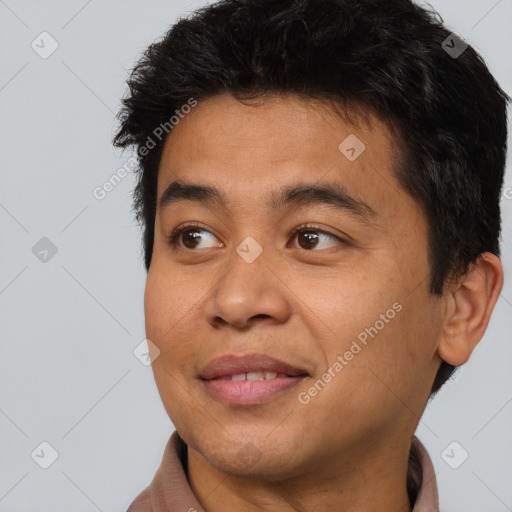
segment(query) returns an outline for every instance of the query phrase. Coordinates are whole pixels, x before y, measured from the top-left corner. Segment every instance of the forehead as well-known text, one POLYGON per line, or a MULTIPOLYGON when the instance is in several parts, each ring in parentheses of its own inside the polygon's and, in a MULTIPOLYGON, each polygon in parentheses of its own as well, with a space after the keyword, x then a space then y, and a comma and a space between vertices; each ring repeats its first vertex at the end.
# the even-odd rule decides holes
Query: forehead
POLYGON ((382 208, 392 210, 405 198, 394 174, 398 154, 396 141, 386 123, 367 113, 366 118, 351 115, 349 123, 342 119, 329 104, 301 99, 291 96, 274 97, 263 101, 240 102, 228 94, 222 94, 202 101, 174 127, 166 141, 160 164, 158 180, 158 197, 160 198, 168 186, 177 180, 207 185, 223 191, 227 205, 261 208, 270 206, 269 191, 299 183, 311 184, 328 182, 342 186, 346 192, 364 202, 378 213, 382 208))

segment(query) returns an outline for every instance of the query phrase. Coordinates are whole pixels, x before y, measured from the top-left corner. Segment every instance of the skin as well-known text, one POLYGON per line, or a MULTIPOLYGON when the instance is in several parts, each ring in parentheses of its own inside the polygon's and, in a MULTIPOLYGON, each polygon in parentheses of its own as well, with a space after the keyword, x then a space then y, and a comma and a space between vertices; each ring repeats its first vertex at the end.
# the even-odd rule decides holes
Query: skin
POLYGON ((325 104, 288 96, 274 97, 253 105, 224 94, 203 100, 176 126, 166 141, 159 170, 158 198, 174 179, 217 187, 228 197, 228 207, 183 200, 157 210, 153 254, 145 291, 146 335, 161 351, 152 364, 158 390, 169 417, 188 446, 188 476, 193 490, 206 512, 315 510, 372 511, 411 511, 406 490, 407 459, 411 440, 424 408, 442 358, 455 365, 464 364, 483 335, 503 283, 503 271, 498 258, 485 252, 464 278, 448 284, 442 298, 428 294, 430 272, 427 256, 427 222, 419 205, 399 186, 393 171, 397 156, 393 134, 386 124, 367 112, 366 120, 353 116, 354 124, 347 124, 325 104), (310 375, 299 386, 258 405, 228 406, 208 396, 198 374, 205 365, 223 354, 248 354, 263 352, 305 369, 310 375), (354 196, 371 206, 377 215, 368 224, 351 214, 321 204, 272 212, 265 205, 271 191, 300 182, 310 184, 329 181, 341 184, 354 196), (306 391, 350 348, 352 341, 397 302, 403 307, 308 404, 299 403, 298 394, 306 391), (199 243, 185 245, 187 237, 180 237, 174 249, 167 239, 173 228, 193 221, 201 223, 199 243), (367 149, 354 161, 349 161, 337 148, 350 133, 364 141, 367 149), (235 250, 250 235, 264 248, 260 256, 249 264, 235 250), (293 229, 306 223, 315 224, 318 246, 305 244, 302 234, 291 235, 293 229))

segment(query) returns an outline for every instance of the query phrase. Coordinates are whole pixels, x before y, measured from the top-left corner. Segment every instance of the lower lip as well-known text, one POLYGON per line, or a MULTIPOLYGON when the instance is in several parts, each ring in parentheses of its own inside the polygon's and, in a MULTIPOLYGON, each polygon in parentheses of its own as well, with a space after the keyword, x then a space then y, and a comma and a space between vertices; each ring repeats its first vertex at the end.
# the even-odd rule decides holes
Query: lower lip
POLYGON ((272 397, 285 391, 289 391, 300 383, 306 376, 300 376, 298 377, 278 377, 271 379, 252 381, 248 380, 238 381, 225 380, 221 379, 203 380, 204 384, 211 395, 215 398, 229 404, 248 405, 258 404, 264 402, 272 397))

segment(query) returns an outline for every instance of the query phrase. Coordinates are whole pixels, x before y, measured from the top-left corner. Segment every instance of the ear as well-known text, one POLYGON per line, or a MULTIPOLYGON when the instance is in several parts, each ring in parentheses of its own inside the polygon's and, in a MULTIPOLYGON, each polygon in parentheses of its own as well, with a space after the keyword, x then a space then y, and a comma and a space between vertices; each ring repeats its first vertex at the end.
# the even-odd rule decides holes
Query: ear
POLYGON ((500 259, 488 251, 480 255, 475 263, 471 265, 467 273, 455 283, 447 288, 445 300, 445 313, 442 331, 438 342, 437 353, 441 359, 452 365, 458 366, 466 363, 472 352, 484 334, 503 285, 504 278, 502 265, 500 259))

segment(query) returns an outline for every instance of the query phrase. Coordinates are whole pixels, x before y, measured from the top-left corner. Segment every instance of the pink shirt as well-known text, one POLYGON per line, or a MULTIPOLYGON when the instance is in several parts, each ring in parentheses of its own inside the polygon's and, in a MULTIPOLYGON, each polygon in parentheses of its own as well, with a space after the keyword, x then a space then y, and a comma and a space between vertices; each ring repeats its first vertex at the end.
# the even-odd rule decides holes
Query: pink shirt
MULTIPOLYGON (((175 430, 166 444, 161 464, 149 486, 140 493, 128 508, 127 512, 204 512, 193 492, 188 482, 183 464, 186 460, 186 445, 175 430)), ((425 448, 415 435, 412 441, 417 447, 420 455, 423 476, 419 488, 419 494, 412 512, 439 512, 437 481, 432 462, 425 448)))

